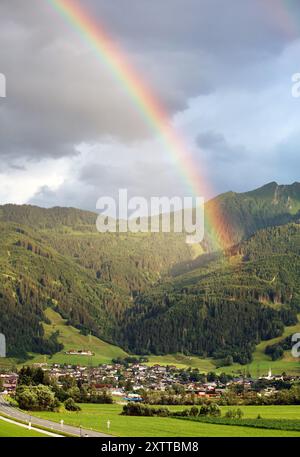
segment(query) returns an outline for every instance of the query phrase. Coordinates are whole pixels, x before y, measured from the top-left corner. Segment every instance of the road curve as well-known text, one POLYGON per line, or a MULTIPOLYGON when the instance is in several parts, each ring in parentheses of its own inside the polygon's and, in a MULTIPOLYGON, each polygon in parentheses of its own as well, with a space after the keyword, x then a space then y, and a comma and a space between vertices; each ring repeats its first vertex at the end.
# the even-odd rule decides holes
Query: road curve
POLYGON ((64 424, 62 429, 60 424, 55 422, 35 417, 21 411, 11 405, 0 394, 0 412, 8 416, 13 419, 29 423, 30 418, 32 426, 40 426, 45 427, 54 432, 60 433, 64 432, 78 437, 110 437, 112 436, 102 433, 82 428, 81 429, 77 427, 64 424))

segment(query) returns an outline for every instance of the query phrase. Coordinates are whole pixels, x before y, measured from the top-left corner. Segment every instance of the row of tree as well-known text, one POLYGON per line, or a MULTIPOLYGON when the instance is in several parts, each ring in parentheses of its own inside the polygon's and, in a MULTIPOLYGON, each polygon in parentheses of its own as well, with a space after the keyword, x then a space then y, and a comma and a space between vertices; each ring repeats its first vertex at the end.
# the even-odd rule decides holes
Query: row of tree
POLYGON ((56 410, 63 402, 67 410, 75 411, 80 409, 76 403, 105 403, 110 404, 114 402, 112 398, 105 389, 98 390, 92 386, 86 385, 76 381, 76 379, 70 376, 64 376, 58 379, 58 383, 54 378, 50 376, 40 368, 24 367, 19 372, 18 386, 16 391, 15 398, 20 408, 27 410, 56 410))

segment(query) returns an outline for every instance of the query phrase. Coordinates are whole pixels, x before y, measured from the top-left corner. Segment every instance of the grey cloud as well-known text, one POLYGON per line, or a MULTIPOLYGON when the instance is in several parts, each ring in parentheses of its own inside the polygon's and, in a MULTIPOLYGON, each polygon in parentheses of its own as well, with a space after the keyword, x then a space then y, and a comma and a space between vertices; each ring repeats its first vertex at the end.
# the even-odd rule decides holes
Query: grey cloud
MULTIPOLYGON (((37 0, 2 0, 0 7, 1 70, 8 76, 8 96, 0 111, 0 154, 5 157, 9 156, 34 158, 72 156, 75 152, 73 145, 85 141, 100 141, 107 135, 129 142, 152 134, 144 119, 125 94, 78 34, 45 2, 37 0)), ((187 108, 189 99, 195 95, 212 93, 217 87, 239 80, 240 70, 270 55, 280 52, 289 38, 284 38, 277 26, 269 21, 267 13, 258 1, 249 2, 214 0, 181 0, 147 1, 117 0, 113 2, 89 0, 81 2, 107 29, 125 51, 157 95, 164 101, 170 114, 187 108)), ((244 76, 242 84, 248 84, 244 76)))
POLYGON ((207 132, 200 133, 197 138, 196 141, 199 147, 202 148, 208 148, 210 149, 216 146, 224 146, 224 144, 226 144, 224 136, 220 133, 215 132, 211 131, 205 131, 207 132))
POLYGON ((237 163, 244 159, 247 156, 245 148, 243 145, 233 145, 229 143, 226 139, 223 134, 213 131, 206 131, 199 134, 196 139, 196 142, 200 149, 203 150, 205 156, 207 160, 211 166, 219 161, 224 162, 233 162, 237 163))
POLYGON ((101 61, 94 56, 77 35, 70 31, 68 26, 50 9, 52 21, 57 21, 58 27, 49 27, 49 14, 46 10, 46 2, 30 0, 29 4, 19 0, 9 4, 5 2, 0 4, 0 23, 11 23, 11 29, 0 26, 1 49, 0 54, 1 70, 7 77, 7 97, 0 105, 0 155, 6 157, 25 157, 36 160, 47 157, 61 157, 75 154, 74 145, 86 141, 99 141, 106 136, 114 136, 128 142, 149 135, 151 131, 141 115, 124 91, 105 69, 101 61), (33 16, 29 16, 27 10, 33 10, 33 16), (15 17, 14 11, 19 8, 15 17))
POLYGON ((50 207, 55 205, 79 207, 95 211, 97 199, 102 196, 109 196, 115 198, 117 202, 119 189, 127 189, 129 198, 135 196, 142 196, 148 199, 153 196, 166 196, 183 195, 185 192, 184 185, 181 183, 175 170, 161 163, 151 163, 137 162, 126 167, 110 166, 105 165, 102 163, 91 163, 82 167, 76 176, 65 182, 55 191, 46 186, 41 187, 31 199, 29 203, 33 204, 50 207))

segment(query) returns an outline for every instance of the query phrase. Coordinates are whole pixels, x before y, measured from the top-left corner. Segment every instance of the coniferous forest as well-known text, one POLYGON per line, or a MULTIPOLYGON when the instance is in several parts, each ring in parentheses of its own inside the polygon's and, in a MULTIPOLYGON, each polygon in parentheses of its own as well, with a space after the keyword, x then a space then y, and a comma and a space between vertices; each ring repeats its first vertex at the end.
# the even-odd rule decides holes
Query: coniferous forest
POLYGON ((89 333, 120 346, 134 354, 162 354, 180 352, 218 358, 229 358, 240 363, 249 363, 256 343, 282 335, 285 326, 295 324, 300 310, 300 227, 299 223, 300 197, 300 183, 282 187, 272 183, 254 191, 242 194, 227 193, 207 203, 208 211, 216 204, 229 222, 228 227, 220 226, 219 230, 227 230, 227 248, 217 251, 208 227, 204 241, 199 245, 186 245, 184 234, 165 233, 149 234, 101 234, 96 231, 96 214, 71 208, 58 208, 46 209, 30 206, 7 205, 0 207, 1 240, 0 245, 0 331, 6 335, 9 356, 25 357, 30 352, 52 354, 62 349, 56 331, 45 337, 42 322, 48 322, 43 311, 50 306, 84 333, 89 333))

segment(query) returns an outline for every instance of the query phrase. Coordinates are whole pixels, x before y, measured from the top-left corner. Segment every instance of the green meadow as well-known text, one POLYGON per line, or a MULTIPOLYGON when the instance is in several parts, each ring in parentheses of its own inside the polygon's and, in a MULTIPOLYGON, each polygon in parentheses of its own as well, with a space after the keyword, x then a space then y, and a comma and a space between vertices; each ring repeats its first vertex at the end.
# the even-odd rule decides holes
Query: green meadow
POLYGON ((155 356, 153 355, 148 357, 149 361, 146 365, 152 366, 150 365, 158 364, 164 366, 169 365, 173 365, 179 368, 185 368, 189 367, 194 368, 198 368, 200 372, 204 372, 215 371, 216 367, 212 359, 204 359, 194 356, 189 356, 182 354, 178 353, 178 354, 165 355, 159 356, 155 356))
POLYGON ((29 430, 23 427, 0 420, 0 437, 44 437, 47 435, 31 430, 29 430))
MULTIPOLYGON (((264 419, 287 419, 291 420, 295 419, 300 420, 300 405, 273 405, 271 406, 237 406, 242 410, 244 414, 243 418, 255 418, 259 415, 264 419)), ((236 406, 221 406, 222 411, 222 415, 226 413, 230 409, 236 409, 236 406)))
MULTIPOLYGON (((110 428, 109 433, 115 436, 126 437, 137 437, 141 436, 154 437, 193 437, 245 437, 249 436, 258 437, 268 436, 269 437, 300 437, 300 432, 292 432, 277 430, 269 430, 239 426, 207 424, 181 420, 173 418, 155 417, 143 417, 121 416, 122 405, 118 404, 108 405, 89 405, 85 404, 81 405, 82 411, 78 412, 68 412, 62 409, 60 412, 48 412, 32 413, 36 416, 58 422, 63 419, 66 424, 73 425, 108 433, 107 426, 107 421, 110 420, 110 428)), ((300 412, 300 407, 281 407, 274 406, 270 407, 243 407, 245 417, 255 417, 259 414, 265 418, 286 418, 288 419, 299 418, 300 412)), ((185 407, 179 406, 174 407, 170 407, 170 410, 181 410, 185 407)), ((227 408, 223 408, 224 413, 227 408)))

